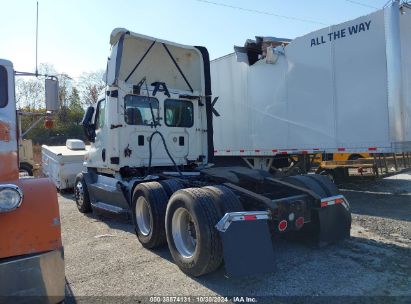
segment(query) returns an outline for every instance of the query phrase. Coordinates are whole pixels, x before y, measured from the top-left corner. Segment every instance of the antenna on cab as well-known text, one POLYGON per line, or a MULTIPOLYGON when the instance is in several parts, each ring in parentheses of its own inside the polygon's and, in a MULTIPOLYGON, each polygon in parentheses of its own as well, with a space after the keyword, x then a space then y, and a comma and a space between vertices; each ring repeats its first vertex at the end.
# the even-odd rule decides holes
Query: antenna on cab
POLYGON ((36 63, 35 74, 37 78, 38 76, 38 10, 39 4, 37 0, 36 18, 36 55, 35 53, 36 58, 35 59, 36 63))

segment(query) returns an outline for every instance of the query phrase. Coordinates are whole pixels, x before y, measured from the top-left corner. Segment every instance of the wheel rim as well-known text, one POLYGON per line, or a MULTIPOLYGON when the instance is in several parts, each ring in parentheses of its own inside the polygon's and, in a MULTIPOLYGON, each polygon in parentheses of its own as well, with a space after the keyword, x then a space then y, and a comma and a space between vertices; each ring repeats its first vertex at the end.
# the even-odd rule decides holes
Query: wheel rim
POLYGON ((84 191, 83 186, 81 182, 82 181, 78 181, 75 188, 75 196, 77 205, 82 205, 84 201, 84 191))
POLYGON ((191 216, 187 209, 183 208, 178 208, 174 213, 172 219, 172 234, 174 243, 179 253, 185 258, 190 258, 193 256, 196 249, 197 241, 195 226, 191 216))
POLYGON ((30 172, 28 170, 24 169, 19 169, 19 173, 20 177, 26 177, 30 176, 30 172))
POLYGON ((151 220, 149 204, 148 203, 144 197, 139 197, 136 204, 135 211, 137 224, 138 228, 143 235, 145 236, 149 235, 149 234, 151 230, 151 220))

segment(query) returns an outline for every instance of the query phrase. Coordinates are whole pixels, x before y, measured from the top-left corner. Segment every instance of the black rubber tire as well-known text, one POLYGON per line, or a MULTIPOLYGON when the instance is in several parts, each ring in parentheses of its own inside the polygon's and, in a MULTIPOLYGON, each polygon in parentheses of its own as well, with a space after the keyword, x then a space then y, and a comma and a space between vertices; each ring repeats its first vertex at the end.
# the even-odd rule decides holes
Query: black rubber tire
POLYGON ((137 237, 144 248, 152 249, 160 246, 166 243, 166 241, 164 221, 168 198, 167 194, 162 186, 159 182, 145 182, 137 185, 134 190, 132 200, 132 217, 137 237), (136 206, 137 200, 140 196, 144 197, 149 206, 150 222, 150 231, 147 236, 143 234, 138 226, 136 216, 136 206))
POLYGON ((348 159, 349 160, 356 160, 361 159, 364 157, 359 154, 351 154, 348 159))
POLYGON ((223 254, 222 243, 218 232, 215 226, 219 219, 219 213, 214 202, 214 198, 209 192, 204 189, 196 188, 188 188, 177 191, 171 198, 167 207, 166 218, 166 232, 169 249, 175 262, 183 272, 191 276, 197 277, 214 271, 219 268, 223 260, 223 254), (189 213, 193 221, 196 231, 196 238, 197 242, 195 250, 191 257, 183 257, 177 249, 174 241, 172 229, 172 220, 174 213, 180 208, 186 209, 189 213))
POLYGON ((88 213, 92 212, 92 209, 89 196, 87 185, 85 181, 82 173, 79 173, 76 177, 74 187, 74 194, 76 203, 78 210, 82 213, 88 213), (78 183, 80 183, 82 188, 82 199, 80 202, 80 197, 81 193, 80 193, 78 188, 77 187, 78 183))
POLYGON ((26 173, 30 176, 33 176, 33 168, 30 164, 26 163, 22 162, 24 163, 20 163, 19 167, 19 171, 28 172, 26 173))
POLYGON ((161 186, 162 185, 168 196, 169 197, 171 197, 173 193, 177 192, 179 190, 184 188, 184 184, 178 180, 174 179, 168 179, 160 181, 161 186))
POLYGON ((345 182, 349 176, 349 173, 348 168, 343 168, 339 167, 332 170, 333 172, 332 174, 334 178, 335 183, 339 183, 338 184, 345 182))
POLYGON ((214 200, 220 212, 220 215, 223 216, 227 213, 232 212, 239 212, 244 211, 243 207, 237 196, 228 188, 224 186, 218 185, 211 186, 207 186, 202 188, 210 193, 214 198, 214 200))

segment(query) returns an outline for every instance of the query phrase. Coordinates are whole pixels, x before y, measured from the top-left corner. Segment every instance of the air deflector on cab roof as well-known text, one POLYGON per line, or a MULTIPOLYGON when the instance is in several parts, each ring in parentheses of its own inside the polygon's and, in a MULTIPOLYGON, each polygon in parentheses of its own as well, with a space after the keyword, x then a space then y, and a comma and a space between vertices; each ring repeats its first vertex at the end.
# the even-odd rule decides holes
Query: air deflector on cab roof
POLYGON ((116 29, 112 32, 110 41, 112 48, 110 59, 108 63, 108 68, 106 80, 108 85, 117 85, 121 82, 126 82, 134 85, 146 76, 147 83, 163 82, 167 84, 167 87, 174 90, 185 91, 199 95, 204 95, 204 64, 201 52, 196 47, 183 45, 134 33, 123 29, 116 29))

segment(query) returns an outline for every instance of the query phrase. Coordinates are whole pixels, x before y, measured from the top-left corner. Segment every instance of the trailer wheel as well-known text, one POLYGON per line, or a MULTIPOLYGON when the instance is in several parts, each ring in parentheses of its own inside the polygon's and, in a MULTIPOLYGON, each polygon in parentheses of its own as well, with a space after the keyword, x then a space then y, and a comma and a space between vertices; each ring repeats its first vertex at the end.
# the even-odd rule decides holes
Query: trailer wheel
POLYGON ((357 160, 363 158, 363 156, 359 154, 351 154, 348 159, 349 160, 357 160))
POLYGON ((174 179, 168 179, 160 181, 161 186, 162 185, 168 196, 169 197, 171 197, 173 193, 177 192, 179 190, 184 188, 184 184, 178 180, 174 179))
POLYGON ((209 192, 204 189, 196 188, 188 188, 177 191, 171 198, 167 207, 166 218, 166 230, 168 245, 174 260, 180 269, 185 273, 191 276, 197 277, 216 270, 221 265, 223 258, 222 243, 218 232, 214 226, 219 220, 219 213, 216 207, 213 196, 209 192))
POLYGON ((89 195, 86 182, 85 181, 82 173, 79 173, 76 177, 75 181, 74 192, 76 203, 78 210, 82 213, 88 213, 92 211, 91 203, 90 202, 89 195))
POLYGON ((237 196, 228 188, 224 186, 218 185, 202 187, 211 194, 214 198, 214 200, 220 212, 221 217, 230 212, 237 212, 244 211, 243 207, 237 196))
POLYGON ((135 227, 135 231, 138 238, 143 247, 148 248, 154 248, 164 244, 166 240, 164 223, 166 207, 168 200, 167 194, 159 182, 145 182, 137 185, 134 190, 132 202, 132 208, 133 222, 135 227))
POLYGON ((19 172, 24 176, 33 176, 33 168, 30 164, 26 163, 22 162, 24 163, 20 163, 19 168, 19 172))

